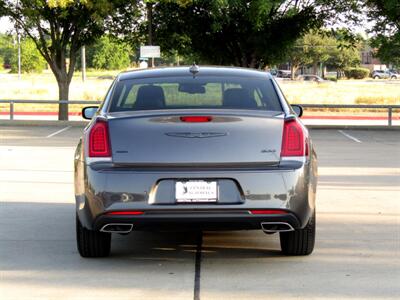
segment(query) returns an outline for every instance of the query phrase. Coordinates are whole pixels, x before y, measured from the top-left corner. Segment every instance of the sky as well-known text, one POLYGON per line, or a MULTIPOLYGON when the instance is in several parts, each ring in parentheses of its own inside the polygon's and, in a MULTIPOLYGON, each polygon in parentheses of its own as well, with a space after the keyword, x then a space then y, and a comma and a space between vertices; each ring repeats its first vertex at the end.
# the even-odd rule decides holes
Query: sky
POLYGON ((13 26, 8 17, 1 17, 0 20, 0 33, 5 33, 13 29, 13 26))

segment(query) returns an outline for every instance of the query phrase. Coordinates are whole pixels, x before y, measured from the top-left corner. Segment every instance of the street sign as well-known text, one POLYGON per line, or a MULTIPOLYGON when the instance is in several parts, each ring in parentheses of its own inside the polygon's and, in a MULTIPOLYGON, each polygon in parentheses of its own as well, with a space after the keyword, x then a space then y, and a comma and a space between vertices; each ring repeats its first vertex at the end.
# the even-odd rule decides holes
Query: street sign
POLYGON ((140 57, 155 58, 159 58, 160 56, 160 46, 140 46, 140 57))

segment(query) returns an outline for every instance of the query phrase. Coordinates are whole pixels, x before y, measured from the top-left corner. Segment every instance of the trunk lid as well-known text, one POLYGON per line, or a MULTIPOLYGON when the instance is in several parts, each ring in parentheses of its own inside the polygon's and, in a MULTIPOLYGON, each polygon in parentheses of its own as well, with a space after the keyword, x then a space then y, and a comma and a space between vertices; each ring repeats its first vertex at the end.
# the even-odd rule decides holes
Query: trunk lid
POLYGON ((218 113, 214 111, 201 113, 162 113, 117 113, 109 115, 109 125, 113 162, 117 164, 142 165, 154 166, 161 165, 167 166, 180 165, 194 166, 198 165, 225 166, 229 167, 251 165, 274 165, 279 164, 283 125, 283 115, 271 112, 238 114, 232 113, 218 113), (183 122, 181 117, 194 115, 211 116, 212 120, 208 122, 183 122))

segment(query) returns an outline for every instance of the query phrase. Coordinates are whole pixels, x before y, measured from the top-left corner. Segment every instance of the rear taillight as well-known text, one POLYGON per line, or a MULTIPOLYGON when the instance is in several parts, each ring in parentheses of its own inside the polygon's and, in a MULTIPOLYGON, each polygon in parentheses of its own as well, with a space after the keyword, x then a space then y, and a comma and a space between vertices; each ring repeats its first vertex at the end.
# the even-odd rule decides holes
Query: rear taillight
POLYGON ((273 215, 277 214, 281 215, 284 214, 288 214, 288 212, 283 210, 250 210, 249 212, 254 215, 261 215, 259 214, 266 215, 273 215))
POLYGON ((109 138, 108 123, 100 120, 96 122, 90 130, 89 137, 89 146, 88 144, 89 152, 89 157, 111 157, 111 150, 109 138))
POLYGON ((142 211, 112 211, 114 212, 109 212, 105 214, 107 215, 142 215, 145 213, 142 211))
POLYGON ((299 122, 295 119, 285 121, 284 125, 282 141, 281 157, 290 156, 304 156, 308 154, 308 148, 306 151, 306 143, 303 128, 299 122))

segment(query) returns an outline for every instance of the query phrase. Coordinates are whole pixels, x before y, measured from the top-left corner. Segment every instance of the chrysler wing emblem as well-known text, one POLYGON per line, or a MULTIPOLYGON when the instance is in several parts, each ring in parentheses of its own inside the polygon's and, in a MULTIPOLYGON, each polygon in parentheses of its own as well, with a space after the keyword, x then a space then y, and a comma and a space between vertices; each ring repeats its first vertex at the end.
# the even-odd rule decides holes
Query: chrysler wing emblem
POLYGON ((168 136, 176 137, 189 138, 208 138, 215 137, 226 136, 227 134, 228 133, 210 132, 170 132, 168 133, 164 133, 168 136))

